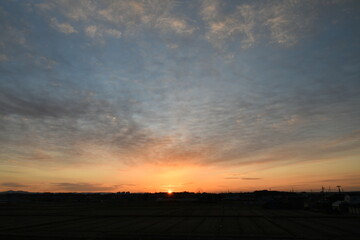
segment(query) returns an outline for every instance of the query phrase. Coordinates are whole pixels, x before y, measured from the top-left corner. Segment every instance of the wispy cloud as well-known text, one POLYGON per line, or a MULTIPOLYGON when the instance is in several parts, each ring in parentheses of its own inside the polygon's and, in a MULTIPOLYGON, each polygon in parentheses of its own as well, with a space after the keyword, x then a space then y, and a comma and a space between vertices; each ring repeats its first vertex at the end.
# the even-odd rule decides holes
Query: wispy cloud
POLYGON ((241 48, 250 48, 255 41, 254 33, 255 21, 255 14, 253 7, 249 5, 238 6, 236 12, 231 15, 220 14, 221 10, 216 8, 220 8, 220 4, 216 2, 212 2, 210 6, 207 2, 201 11, 203 19, 208 26, 208 30, 206 34, 206 37, 215 47, 220 48, 229 40, 233 38, 238 35, 240 35, 241 43, 241 48))
MULTIPOLYGON (((113 1, 93 2, 95 1, 78 1, 75 3, 72 1, 62 0, 64 1, 53 1, 37 4, 37 8, 44 12, 50 12, 58 9, 62 14, 70 20, 80 22, 93 22, 98 20, 115 25, 121 29, 109 28, 100 32, 119 38, 121 34, 130 35, 143 29, 155 29, 163 33, 172 32, 178 34, 190 34, 196 29, 189 24, 185 17, 177 16, 173 11, 176 2, 167 0, 163 1, 113 1)), ((71 30, 69 25, 54 23, 57 28, 69 33, 71 30)), ((87 27, 86 33, 95 37, 95 33, 100 34, 93 25, 87 27)))
POLYGON ((235 177, 226 177, 223 179, 234 180, 239 179, 241 178, 235 177))
POLYGON ((121 36, 121 32, 119 30, 115 29, 111 28, 113 29, 105 29, 104 32, 108 35, 112 36, 116 38, 120 38, 121 36))
POLYGON ((195 28, 189 25, 184 19, 169 17, 165 17, 157 20, 155 26, 160 29, 160 30, 165 32, 172 31, 179 34, 192 34, 195 30, 195 28))
POLYGON ((116 191, 118 187, 114 186, 105 186, 100 184, 84 183, 53 183, 54 187, 59 191, 64 191, 83 192, 107 192, 116 191))
POLYGON ((9 57, 5 54, 0 54, 0 62, 3 61, 8 61, 9 59, 9 57))
POLYGON ((207 26, 206 38, 217 48, 223 48, 235 39, 240 41, 241 48, 248 48, 252 46, 257 42, 268 41, 287 46, 291 46, 295 44, 306 34, 312 31, 312 25, 318 16, 317 9, 332 3, 301 1, 278 1, 276 2, 266 1, 238 2, 237 6, 231 10, 225 10, 226 5, 221 2, 222 1, 203 1, 202 5, 200 9, 200 14, 204 22, 207 26))
POLYGON ((95 25, 91 25, 87 27, 86 26, 85 32, 88 36, 93 37, 95 37, 97 34, 97 27, 95 25))
POLYGON ((24 188, 29 186, 21 184, 14 182, 4 182, 0 184, 0 186, 4 187, 13 188, 24 188))
POLYGON ((59 23, 57 19, 55 18, 51 18, 51 25, 57 30, 63 33, 68 34, 75 33, 77 32, 73 26, 71 24, 67 23, 59 23))
POLYGON ((119 30, 112 28, 107 28, 102 26, 90 25, 85 28, 85 32, 87 36, 94 38, 96 38, 99 40, 103 40, 104 35, 105 36, 109 36, 117 38, 120 38, 122 34, 119 30))
MULTIPOLYGON (((57 10, 65 17, 75 23, 100 22, 110 24, 108 34, 120 38, 119 31, 124 36, 133 36, 140 31, 147 29, 153 29, 165 34, 172 33, 183 35, 190 35, 197 31, 205 37, 214 47, 221 49, 237 41, 240 48, 249 48, 260 42, 266 41, 285 46, 295 45, 298 41, 313 30, 312 25, 318 16, 320 8, 336 3, 316 1, 279 1, 275 2, 265 1, 237 2, 229 2, 232 6, 231 10, 227 9, 227 4, 217 0, 211 1, 203 1, 191 4, 198 9, 198 15, 202 19, 205 29, 199 29, 199 19, 189 21, 189 15, 175 10, 186 4, 170 0, 162 1, 155 0, 149 1, 115 1, 109 0, 100 2, 83 0, 75 2, 64 0, 60 1, 50 1, 36 4, 36 7, 46 14, 57 10), (111 31, 113 25, 119 28, 111 31)), ((73 33, 77 31, 68 23, 59 23, 52 18, 51 22, 57 29, 65 33, 73 33)), ((89 35, 94 36, 94 32, 89 35)))

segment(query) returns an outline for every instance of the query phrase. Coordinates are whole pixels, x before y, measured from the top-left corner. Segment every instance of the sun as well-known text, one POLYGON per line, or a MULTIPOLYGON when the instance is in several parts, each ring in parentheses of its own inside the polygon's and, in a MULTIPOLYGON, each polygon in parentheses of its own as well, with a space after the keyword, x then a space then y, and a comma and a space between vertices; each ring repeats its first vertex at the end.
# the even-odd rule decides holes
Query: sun
POLYGON ((173 192, 172 190, 168 190, 167 192, 170 196, 173 192))

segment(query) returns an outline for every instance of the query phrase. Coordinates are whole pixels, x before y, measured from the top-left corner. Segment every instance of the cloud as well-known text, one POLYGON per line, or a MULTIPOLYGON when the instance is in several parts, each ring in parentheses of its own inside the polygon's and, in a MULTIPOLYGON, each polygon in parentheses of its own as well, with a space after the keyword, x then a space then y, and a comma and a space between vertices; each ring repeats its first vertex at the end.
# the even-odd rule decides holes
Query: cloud
POLYGON ((213 2, 212 5, 206 4, 201 11, 202 18, 208 26, 208 30, 205 37, 212 43, 215 47, 220 48, 224 45, 226 41, 240 34, 241 48, 249 48, 254 44, 255 40, 254 36, 255 18, 254 20, 256 14, 253 6, 247 5, 238 6, 236 12, 231 15, 221 15, 219 10, 216 9, 221 7, 218 2, 213 2))
MULTIPOLYGON (((329 158, 355 149, 358 145, 355 138, 345 139, 359 118, 355 110, 358 103, 356 56, 334 65, 333 59, 344 54, 344 49, 303 50, 301 54, 272 48, 272 44, 290 47, 296 44, 310 28, 317 10, 306 11, 312 3, 251 1, 241 2, 206 1, 189 5, 168 1, 48 1, 38 6, 40 12, 50 19, 56 30, 68 32, 80 31, 95 41, 104 41, 106 37, 123 38, 100 46, 86 45, 88 38, 71 38, 67 35, 49 42, 43 49, 41 37, 26 51, 10 41, 28 43, 38 35, 25 35, 30 33, 17 25, 5 24, 0 27, 5 33, 0 38, 6 42, 5 55, 12 59, 17 56, 17 63, 10 66, 0 66, 4 78, 0 92, 1 132, 2 153, 12 153, 15 161, 36 164, 100 164, 99 158, 112 163, 131 164, 151 163, 161 165, 212 165, 240 166, 257 164, 271 166, 329 158), (225 54, 220 54, 209 46, 208 41, 216 48, 230 50, 225 54), (196 6, 189 15, 184 9, 196 6), (25 55, 9 54, 8 49, 25 55), (249 49, 239 53, 239 47, 249 49), (21 150, 14 147, 23 144, 21 150), (261 51, 254 47, 261 45, 261 51)), ((49 27, 45 24, 38 29, 49 27)))
POLYGON ((0 101, 1 105, 0 109, 2 114, 14 114, 29 117, 39 118, 46 117, 73 117, 78 116, 87 112, 91 108, 95 106, 91 104, 85 100, 81 100, 74 104, 70 104, 71 99, 58 101, 54 99, 38 96, 27 95, 23 96, 4 90, 0 92, 0 101))
POLYGON ((31 155, 27 157, 30 161, 38 161, 42 162, 40 161, 48 162, 53 160, 53 158, 50 154, 45 152, 46 151, 38 150, 34 150, 32 154, 31 155))
POLYGON ((202 1, 200 8, 200 14, 203 18, 203 19, 207 21, 212 21, 210 20, 215 19, 219 18, 221 7, 220 8, 221 2, 222 1, 216 0, 205 0, 207 1, 202 1))
POLYGON ((105 29, 104 32, 108 35, 112 36, 116 38, 120 38, 121 36, 121 32, 119 30, 115 29, 105 29))
MULTIPOLYGON (((261 86, 255 79, 249 83, 251 91, 246 88, 241 89, 236 82, 226 81, 219 82, 210 78, 199 87, 190 84, 186 78, 183 82, 177 82, 169 88, 163 83, 146 81, 120 81, 110 85, 103 81, 92 80, 92 71, 86 75, 84 85, 77 86, 75 77, 66 89, 61 85, 67 82, 58 76, 60 86, 52 88, 52 96, 48 94, 49 85, 38 87, 36 92, 24 84, 14 90, 4 88, 0 93, 1 112, 5 117, 1 119, 2 142, 10 141, 17 144, 30 141, 32 149, 17 154, 31 158, 32 163, 71 165, 80 163, 97 164, 99 158, 114 163, 133 164, 150 163, 162 165, 208 164, 229 165, 266 165, 275 167, 279 165, 328 158, 337 151, 344 152, 346 147, 355 148, 357 143, 350 145, 345 141, 344 148, 324 152, 324 147, 318 147, 335 140, 333 135, 325 138, 312 135, 319 128, 331 130, 333 125, 320 119, 319 115, 332 116, 334 108, 327 109, 322 106, 335 106, 343 101, 351 108, 351 101, 356 101, 349 95, 339 96, 334 104, 332 97, 335 93, 327 91, 325 86, 316 94, 306 90, 288 94, 293 89, 291 84, 283 84, 276 88, 267 85, 275 82, 264 82, 261 86), (91 85, 94 91, 105 89, 106 94, 91 94, 80 89, 91 85), (49 154, 49 161, 44 161, 45 157, 39 153, 49 154), (134 87, 137 83, 142 83, 140 91, 134 87), (315 137, 316 145, 310 140, 315 137)), ((162 68, 171 71, 171 61, 167 61, 162 68)), ((213 70, 220 70, 219 65, 210 65, 213 70)), ((186 72, 182 64, 177 63, 178 68, 186 72)), ((342 120, 336 122, 336 129, 340 128, 342 120)), ((157 54, 149 54, 154 61, 157 54)), ((195 62, 193 67, 198 69, 200 65, 195 62)), ((3 152, 10 149, 3 148, 3 152)))
POLYGON ((85 32, 88 36, 93 37, 95 37, 97 34, 97 27, 95 25, 91 25, 87 27, 86 26, 85 32))
POLYGON ((0 54, 0 62, 4 61, 8 61, 9 59, 9 57, 5 54, 0 54))
POLYGON ((160 29, 160 30, 165 32, 172 31, 178 34, 191 34, 195 31, 195 27, 190 26, 184 19, 177 18, 171 17, 163 17, 165 18, 161 18, 156 21, 156 28, 160 29))
POLYGON ((14 26, 10 20, 0 14, 0 19, 3 24, 1 24, 0 29, 2 33, 0 36, 0 47, 3 52, 2 54, 1 52, 2 60, 0 61, 6 61, 9 57, 10 59, 9 53, 14 52, 16 52, 16 50, 23 50, 28 48, 26 37, 26 33, 28 32, 28 28, 29 27, 24 24, 20 25, 21 24, 17 24, 17 26, 14 26))
POLYGON ((0 184, 2 187, 17 188, 22 188, 27 187, 29 186, 21 184, 14 182, 4 182, 0 184))
POLYGON ((88 20, 91 16, 95 14, 96 7, 96 3, 95 1, 85 0, 74 1, 68 0, 55 0, 51 1, 45 1, 44 2, 35 4, 36 7, 42 11, 46 12, 47 11, 51 11, 56 10, 60 11, 63 15, 70 19, 79 21, 80 20, 88 20))
POLYGON ((47 11, 51 10, 55 7, 53 3, 49 1, 46 2, 35 4, 35 7, 43 11, 47 11))
POLYGON ((58 191, 62 191, 81 192, 109 192, 116 191, 118 187, 114 186, 105 186, 100 184, 82 183, 53 183, 53 185, 58 191))
MULTIPOLYGON (((120 36, 133 37, 145 30, 155 30, 165 35, 174 34, 181 36, 189 36, 197 32, 210 42, 215 48, 224 50, 230 45, 235 44, 244 49, 248 49, 258 43, 269 42, 289 47, 296 45, 298 41, 314 31, 313 26, 323 7, 341 3, 336 1, 258 1, 234 1, 224 2, 216 0, 186 3, 169 0, 134 1, 128 0, 120 1, 108 0, 99 2, 86 0, 72 1, 66 0, 48 1, 35 4, 36 8, 46 14, 57 12, 75 24, 95 26, 100 23, 106 26, 97 35, 106 34, 120 39, 120 36), (198 11, 196 16, 183 11, 183 7, 189 4, 198 11)), ((53 26, 60 31, 68 34, 76 32, 75 28, 69 23, 59 23, 53 16, 51 20, 53 26)), ((89 33, 92 37, 96 33, 89 33)))
POLYGON ((324 184, 326 188, 332 188, 333 192, 334 190, 336 191, 337 190, 336 185, 340 185, 348 191, 352 191, 349 189, 356 189, 356 187, 359 187, 360 178, 359 176, 355 174, 355 175, 342 174, 340 178, 340 174, 337 178, 329 178, 325 179, 321 176, 322 177, 316 176, 320 178, 315 180, 309 181, 304 181, 296 183, 300 186, 307 186, 314 183, 314 182, 318 183, 319 187, 319 191, 321 188, 321 184, 324 184))
POLYGON ((152 132, 144 130, 143 126, 133 120, 132 103, 126 102, 114 105, 104 100, 96 100, 92 97, 86 96, 75 96, 62 95, 61 100, 55 97, 34 95, 28 91, 22 94, 9 91, 0 91, 1 133, 0 141, 4 146, 11 143, 24 145, 22 149, 15 150, 11 147, 4 147, 0 152, 4 154, 12 154, 17 162, 26 162, 26 164, 36 164, 40 163, 51 166, 56 164, 65 165, 81 164, 85 161, 89 164, 97 164, 98 157, 105 154, 109 155, 108 161, 131 163, 133 155, 143 149, 148 148, 156 142, 152 132))
POLYGON ((119 185, 115 185, 115 187, 134 187, 138 185, 135 184, 117 184, 119 185))
POLYGON ((360 141, 360 130, 356 130, 347 135, 334 140, 335 141, 330 141, 332 142, 328 144, 327 147, 334 147, 335 145, 339 145, 346 144, 358 141, 360 141))
POLYGON ((172 43, 168 44, 167 43, 167 47, 169 47, 171 49, 175 49, 179 48, 179 45, 172 43))
MULTIPOLYGON (((35 5, 39 9, 45 13, 57 10, 70 20, 84 23, 91 22, 102 22, 120 28, 116 29, 109 27, 100 32, 118 38, 123 34, 129 36, 143 29, 155 29, 165 34, 170 32, 178 34, 190 34, 194 32, 195 28, 189 24, 185 17, 176 15, 173 11, 176 5, 176 1, 169 0, 163 1, 154 0, 152 1, 133 1, 129 0, 121 1, 114 1, 110 0, 101 2, 81 0, 76 2, 65 0, 60 1, 52 1, 35 5)), ((91 25, 87 32, 91 36, 95 36, 94 27, 91 25)), ((69 26, 64 24, 61 26, 55 23, 55 25, 69 32, 69 26)))
POLYGON ((77 32, 71 24, 67 23, 59 23, 57 19, 55 18, 51 18, 51 25, 57 30, 63 33, 68 34, 76 33, 77 32))
POLYGON ((213 46, 220 49, 224 48, 229 44, 240 39, 240 44, 241 48, 248 48, 261 41, 269 41, 284 46, 293 46, 308 33, 312 31, 312 25, 318 16, 318 10, 325 6, 336 3, 314 1, 264 1, 238 2, 230 11, 225 9, 227 6, 220 1, 204 1, 200 7, 199 13, 208 29, 205 36, 213 46))
POLYGON ((22 173, 20 171, 6 170, 0 170, 0 172, 7 173, 16 173, 14 174, 22 173))
POLYGON ((287 3, 275 4, 269 7, 269 12, 266 19, 264 19, 263 25, 269 28, 271 32, 271 39, 278 44, 290 46, 296 44, 301 36, 310 30, 311 30, 311 26, 317 17, 318 14, 315 9, 322 5, 320 2, 316 3, 315 1, 314 3, 306 2, 296 1, 291 3, 287 3))
POLYGON ((105 36, 109 36, 117 38, 120 38, 122 34, 119 30, 112 28, 107 28, 102 26, 90 25, 85 28, 85 32, 87 36, 101 40, 103 40, 104 35, 105 36))
POLYGON ((242 180, 261 180, 263 178, 242 178, 242 180))

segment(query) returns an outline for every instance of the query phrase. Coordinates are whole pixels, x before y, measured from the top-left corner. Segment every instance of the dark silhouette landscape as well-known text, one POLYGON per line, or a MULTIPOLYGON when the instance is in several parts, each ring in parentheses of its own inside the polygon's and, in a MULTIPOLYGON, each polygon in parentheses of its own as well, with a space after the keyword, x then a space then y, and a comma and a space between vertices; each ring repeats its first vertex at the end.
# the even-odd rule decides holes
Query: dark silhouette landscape
POLYGON ((0 197, 0 238, 5 239, 350 239, 358 239, 360 232, 360 192, 320 192, 314 193, 298 192, 284 192, 263 190, 243 193, 197 193, 185 192, 163 193, 131 193, 127 192, 109 193, 33 193, 17 191, 1 192, 0 197))

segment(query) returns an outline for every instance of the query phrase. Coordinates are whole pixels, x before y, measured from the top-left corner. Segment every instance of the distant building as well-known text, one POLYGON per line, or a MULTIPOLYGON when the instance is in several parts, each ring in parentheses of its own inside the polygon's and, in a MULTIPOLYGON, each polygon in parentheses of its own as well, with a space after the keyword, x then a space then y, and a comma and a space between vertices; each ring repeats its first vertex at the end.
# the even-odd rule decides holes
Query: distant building
POLYGON ((346 194, 345 199, 344 197, 344 202, 348 207, 348 212, 351 214, 356 215, 360 215, 360 192, 356 192, 354 193, 350 193, 346 194))
POLYGON ((356 203, 360 203, 360 192, 356 192, 354 193, 349 193, 345 195, 344 200, 345 202, 354 204, 356 203))

